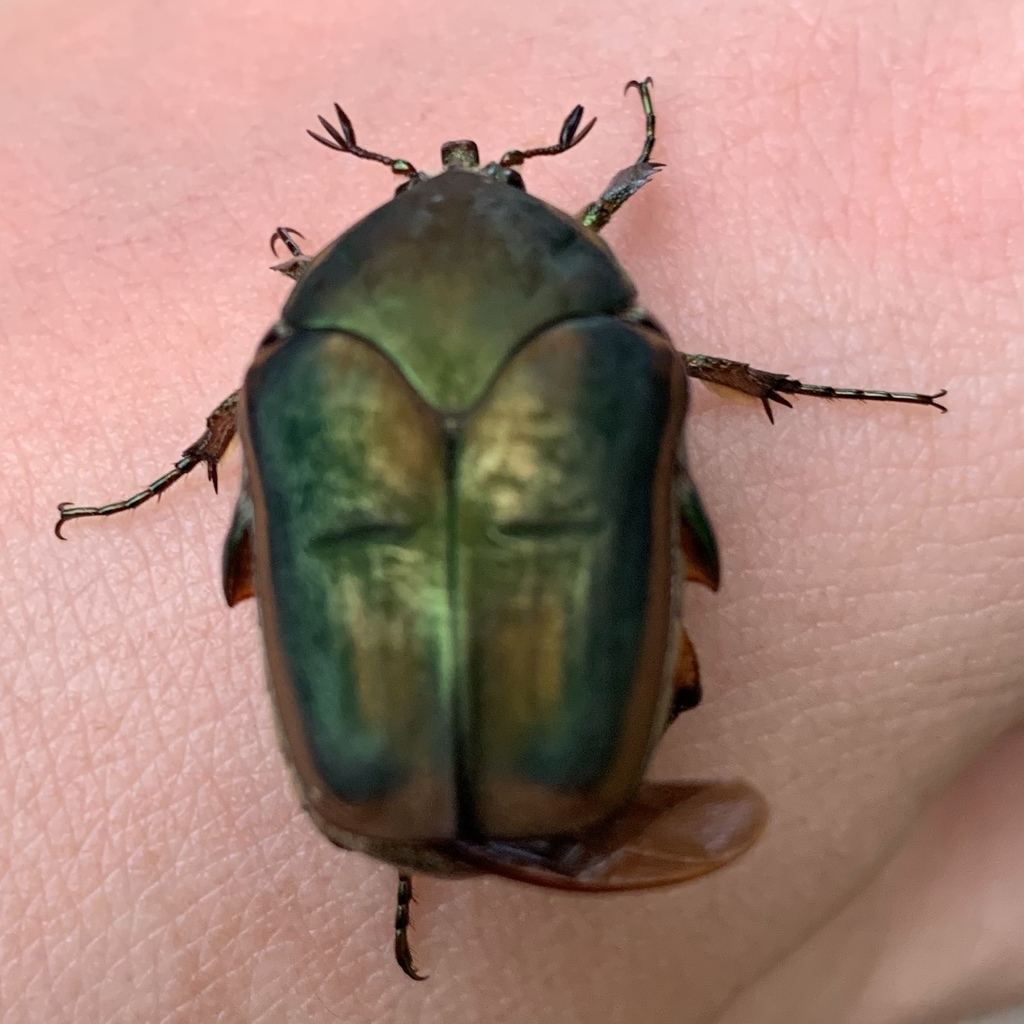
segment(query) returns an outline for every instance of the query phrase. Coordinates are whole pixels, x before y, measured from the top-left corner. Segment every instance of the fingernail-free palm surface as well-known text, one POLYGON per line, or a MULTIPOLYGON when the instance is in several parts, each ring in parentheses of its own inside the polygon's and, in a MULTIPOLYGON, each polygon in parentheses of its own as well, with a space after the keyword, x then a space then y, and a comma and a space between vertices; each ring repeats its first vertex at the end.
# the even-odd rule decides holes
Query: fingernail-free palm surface
POLYGON ((1024 713, 1020 650, 1024 613, 1020 386, 1024 378, 1020 4, 726 2, 714 4, 396 2, 390 6, 197 0, 175 6, 7 2, 0 12, 0 373, 0 617, 0 998, 6 1022, 199 1021, 696 1022, 880 1024, 959 1018, 1022 997, 1022 741, 1010 736, 921 821, 920 811, 1024 713), (198 473, 131 515, 69 525, 66 545, 51 535, 57 501, 97 504, 132 493, 170 467, 216 403, 238 385, 256 342, 281 307, 289 282, 267 271, 267 239, 278 224, 296 225, 310 253, 392 193, 390 172, 323 149, 304 134, 338 98, 366 146, 433 167, 442 140, 473 136, 484 157, 550 143, 572 105, 584 102, 599 124, 573 152, 524 167, 528 188, 572 211, 591 200, 640 145, 635 107, 620 96, 621 82, 650 72, 657 86, 660 173, 608 225, 606 237, 678 344, 824 384, 948 392, 949 413, 796 400, 770 428, 757 404, 697 392, 689 437, 692 470, 722 546, 722 590, 688 592, 688 627, 700 656, 706 702, 672 727, 654 768, 658 778, 742 776, 768 795, 774 815, 762 842, 735 866, 676 891, 593 898, 546 893, 500 881, 418 882, 412 941, 427 982, 413 987, 391 962, 393 873, 328 847, 299 812, 276 749, 251 606, 224 609, 217 568, 239 470, 226 459, 218 499, 198 473))

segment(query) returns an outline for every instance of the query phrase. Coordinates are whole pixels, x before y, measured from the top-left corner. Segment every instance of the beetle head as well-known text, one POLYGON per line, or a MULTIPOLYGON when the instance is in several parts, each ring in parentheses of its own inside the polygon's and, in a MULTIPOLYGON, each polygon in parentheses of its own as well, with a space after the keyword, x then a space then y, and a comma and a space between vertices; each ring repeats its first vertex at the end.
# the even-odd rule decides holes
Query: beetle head
POLYGON ((442 163, 445 169, 456 167, 472 170, 479 168, 480 163, 478 146, 471 140, 458 140, 444 143, 441 148, 441 155, 442 163))
POLYGON ((441 149, 442 164, 446 170, 456 168, 480 172, 502 183, 510 185, 521 190, 526 190, 522 178, 518 172, 497 162, 492 162, 481 168, 478 147, 471 139, 446 142, 441 149))
POLYGON ((442 162, 445 169, 458 168, 469 170, 478 170, 500 182, 525 191, 525 187, 522 177, 514 168, 534 157, 556 155, 566 152, 584 139, 594 126, 596 119, 592 119, 580 130, 584 109, 578 104, 570 113, 563 123, 557 144, 523 150, 510 150, 497 162, 493 162, 480 169, 478 148, 472 140, 461 140, 444 143, 441 150, 442 162))

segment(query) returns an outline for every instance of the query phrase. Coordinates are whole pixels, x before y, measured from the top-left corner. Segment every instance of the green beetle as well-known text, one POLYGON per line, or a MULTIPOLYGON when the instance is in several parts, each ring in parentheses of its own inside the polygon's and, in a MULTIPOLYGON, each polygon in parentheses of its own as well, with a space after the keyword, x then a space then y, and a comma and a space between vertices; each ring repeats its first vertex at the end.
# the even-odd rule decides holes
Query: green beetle
POLYGON ((789 394, 938 405, 935 396, 813 386, 729 360, 679 354, 658 322, 637 303, 636 289, 597 232, 662 165, 650 162, 655 126, 649 80, 635 83, 647 120, 641 155, 575 218, 527 194, 516 168, 529 158, 566 152, 586 136, 581 106, 571 111, 554 146, 512 152, 481 168, 474 142, 451 142, 442 147, 443 172, 431 177, 406 162, 361 149, 345 112, 313 138, 338 151, 383 163, 405 179, 394 198, 309 259, 286 227, 273 233, 291 255, 274 268, 298 281, 280 317, 260 345, 242 388, 209 415, 206 431, 167 474, 130 499, 100 507, 61 505, 57 533, 68 519, 117 513, 146 502, 203 462, 216 489, 218 463, 237 430, 243 442, 245 476, 224 552, 223 583, 229 606, 256 594, 282 746, 305 807, 328 840, 392 863, 400 869, 395 954, 406 973, 418 979, 407 940, 412 871, 451 875, 491 872, 531 883, 580 891, 606 891, 675 884, 725 865, 754 843, 765 822, 764 800, 746 783, 654 784, 641 781, 665 726, 701 698, 696 660, 680 622, 683 580, 719 585, 715 539, 684 461, 682 438, 689 375, 758 397, 768 413, 789 394))

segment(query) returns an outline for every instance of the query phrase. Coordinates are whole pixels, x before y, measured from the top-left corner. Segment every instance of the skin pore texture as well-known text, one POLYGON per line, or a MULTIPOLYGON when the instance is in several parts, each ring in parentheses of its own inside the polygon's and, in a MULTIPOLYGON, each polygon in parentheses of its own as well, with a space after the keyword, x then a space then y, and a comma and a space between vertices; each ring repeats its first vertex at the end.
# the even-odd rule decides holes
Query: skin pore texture
POLYGON ((209 0, 168 5, 9 0, 0 9, 0 431, 0 998, 5 1024, 160 1021, 739 1024, 943 1024, 1024 998, 1024 686, 1024 544, 1021 387, 1024 382, 1023 3, 908 0, 619 4, 399 0, 391 5, 209 0), (237 452, 222 463, 217 497, 200 471, 134 514, 69 525, 64 545, 51 533, 57 501, 101 502, 126 496, 167 469, 237 382, 290 285, 269 271, 268 236, 281 223, 301 230, 313 252, 393 193, 388 170, 324 150, 304 134, 339 99, 363 144, 435 169, 442 141, 472 136, 485 157, 550 142, 577 101, 600 120, 574 152, 523 168, 528 189, 569 211, 581 208, 639 151, 643 120, 625 81, 653 75, 662 171, 603 232, 680 348, 728 356, 823 384, 949 392, 950 412, 798 399, 769 426, 758 403, 695 388, 686 444, 723 553, 722 591, 687 590, 687 623, 701 660, 706 702, 669 731, 651 769, 658 778, 744 776, 765 791, 774 815, 761 843, 734 867, 675 890, 591 899, 490 880, 417 880, 411 939, 428 983, 407 982, 390 955, 395 872, 329 846, 299 809, 275 741, 252 602, 228 612, 219 594, 219 553, 240 478, 237 452))

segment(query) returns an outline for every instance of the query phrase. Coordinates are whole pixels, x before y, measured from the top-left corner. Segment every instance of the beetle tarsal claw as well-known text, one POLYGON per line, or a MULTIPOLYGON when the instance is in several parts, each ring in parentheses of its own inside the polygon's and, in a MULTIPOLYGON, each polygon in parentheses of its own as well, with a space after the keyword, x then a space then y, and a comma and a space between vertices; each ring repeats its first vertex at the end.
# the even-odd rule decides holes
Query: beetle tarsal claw
POLYGON ((776 391, 772 390, 760 396, 761 401, 766 414, 771 424, 775 423, 771 402, 775 402, 788 408, 793 409, 793 404, 776 391))
POLYGON ((60 502, 57 507, 59 518, 54 527, 54 532, 57 538, 63 540, 67 539, 62 532, 63 527, 70 517, 64 515, 65 509, 73 507, 73 502, 60 502))
POLYGON ((653 87, 653 77, 647 76, 643 81, 637 80, 630 80, 625 86, 623 95, 628 94, 629 90, 634 88, 642 94, 645 90, 653 87))
POLYGON ((278 256, 277 247, 278 242, 283 242, 286 247, 293 257, 297 257, 302 255, 300 247, 294 241, 292 236, 305 239, 304 235, 296 229, 282 226, 279 226, 274 232, 270 239, 270 246, 273 254, 278 256))

